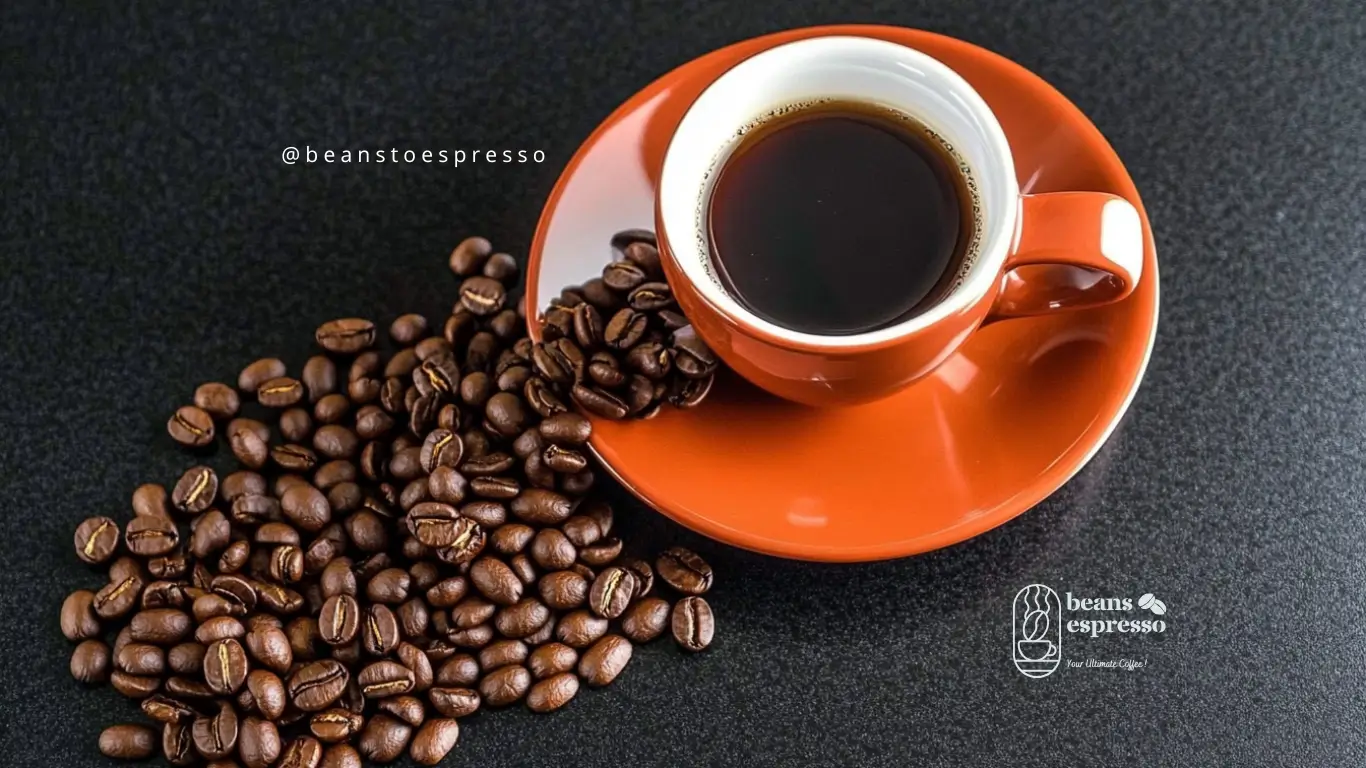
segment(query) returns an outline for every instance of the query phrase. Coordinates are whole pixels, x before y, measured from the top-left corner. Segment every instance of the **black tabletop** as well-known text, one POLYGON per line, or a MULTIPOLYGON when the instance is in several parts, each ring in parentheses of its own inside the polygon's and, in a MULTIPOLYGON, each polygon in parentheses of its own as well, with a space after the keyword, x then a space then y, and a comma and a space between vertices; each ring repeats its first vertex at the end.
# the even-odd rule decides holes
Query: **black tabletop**
MULTIPOLYGON (((56 614, 65 593, 100 580, 71 553, 71 529, 92 513, 126 518, 131 489, 148 480, 171 482, 187 464, 162 425, 201 380, 230 378, 245 361, 271 353, 302 362, 317 322, 362 309, 375 318, 448 309, 455 288, 442 260, 459 238, 481 232, 514 254, 525 254, 541 206, 563 164, 596 124, 636 89, 694 56, 758 33, 817 23, 864 21, 920 27, 975 41, 1040 73, 1092 118, 1128 165, 1152 217, 1162 271, 1161 318, 1154 357, 1128 418, 1093 463, 1053 498, 1001 528, 943 551, 890 563, 832 566, 775 560, 707 542, 615 492, 626 531, 640 543, 692 545, 716 566, 718 637, 710 652, 687 657, 665 641, 639 651, 619 683, 546 718, 511 710, 470 719, 448 764, 485 766, 752 765, 1346 765, 1366 760, 1366 536, 1361 535, 1366 482, 1366 259, 1366 21, 1350 0, 827 2, 740 3, 338 2, 314 4, 138 2, 107 10, 22 1, 0 5, 0 346, 0 502, 0 765, 104 765, 94 746, 99 729, 136 711, 108 688, 85 692, 70 678, 56 614), (1027 679, 1011 664, 1013 596, 1034 581, 1076 598, 1156 596, 1166 604, 1165 633, 1066 634, 1067 659, 1144 662, 1143 667, 1067 667, 1044 679, 1027 679), (286 147, 495 148, 544 151, 544 162, 471 166, 282 164, 286 147)), ((1064 605, 1068 618, 1157 618, 1147 610, 1092 616, 1064 605)), ((835 462, 857 472, 856 455, 835 462)))

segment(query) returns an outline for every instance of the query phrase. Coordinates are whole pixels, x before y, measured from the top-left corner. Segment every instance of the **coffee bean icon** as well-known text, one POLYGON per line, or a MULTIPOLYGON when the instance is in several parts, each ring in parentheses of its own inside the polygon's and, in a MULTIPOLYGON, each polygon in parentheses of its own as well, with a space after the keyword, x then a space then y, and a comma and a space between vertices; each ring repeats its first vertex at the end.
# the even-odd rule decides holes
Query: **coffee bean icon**
POLYGON ((1139 598, 1138 603, 1139 608, 1149 610, 1156 615, 1165 615, 1167 608, 1166 604, 1151 593, 1145 593, 1139 598))

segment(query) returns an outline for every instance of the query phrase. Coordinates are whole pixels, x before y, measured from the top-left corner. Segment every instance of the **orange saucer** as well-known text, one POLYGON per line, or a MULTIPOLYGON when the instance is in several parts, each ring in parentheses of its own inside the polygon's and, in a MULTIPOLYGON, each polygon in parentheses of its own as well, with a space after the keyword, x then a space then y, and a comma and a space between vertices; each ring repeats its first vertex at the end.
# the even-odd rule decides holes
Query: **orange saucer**
POLYGON ((616 423, 595 419, 592 446, 612 474, 641 499, 684 525, 724 542, 769 554, 819 561, 863 561, 910 555, 957 543, 1008 521, 1050 495, 1082 468, 1111 434, 1135 394, 1152 349, 1158 312, 1158 273, 1150 226, 1132 181, 1114 151, 1081 112, 1055 89, 1017 64, 965 42, 917 30, 874 26, 833 26, 783 32, 731 45, 687 63, 648 86, 616 110, 586 141, 563 172, 542 213, 529 259, 527 299, 538 310, 563 287, 597 276, 610 258, 609 237, 623 228, 653 228, 654 181, 674 126, 695 96, 721 72, 760 50, 805 37, 835 34, 877 37, 917 48, 950 65, 975 87, 996 113, 1011 143, 1022 193, 1093 189, 1123 196, 1138 208, 1148 235, 1142 278, 1134 294, 1123 302, 1093 310, 994 323, 978 332, 931 377, 886 400, 844 409, 814 409, 780 401, 731 374, 722 374, 702 407, 686 412, 666 407, 654 420, 616 423))

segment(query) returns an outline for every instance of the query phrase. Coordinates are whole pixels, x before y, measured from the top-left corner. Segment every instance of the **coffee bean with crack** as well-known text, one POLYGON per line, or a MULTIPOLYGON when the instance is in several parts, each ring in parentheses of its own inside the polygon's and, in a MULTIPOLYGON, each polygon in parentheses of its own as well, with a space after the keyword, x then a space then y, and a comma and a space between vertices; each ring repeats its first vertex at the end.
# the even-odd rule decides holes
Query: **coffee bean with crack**
POLYGON ((458 389, 460 381, 460 367, 452 355, 440 355, 426 359, 412 373, 413 382, 420 396, 433 395, 440 399, 452 399, 458 396, 458 389))
POLYGON ((176 411, 167 422, 167 433, 178 443, 186 447, 197 448, 209 445, 215 438, 215 426, 209 413, 196 406, 183 406, 176 411))
POLYGON ((413 671, 396 662, 388 660, 381 660, 372 663, 363 669, 357 678, 362 692, 367 699, 377 699, 406 694, 413 690, 414 682, 413 671))
POLYGON ((634 597, 635 587, 635 579, 631 572, 621 567, 613 566, 602 571, 594 581, 589 591, 589 604, 594 613, 604 618, 615 619, 625 611, 634 597))
POLYGON ((483 276, 474 276, 466 279, 461 285, 459 291, 462 306, 475 315, 482 317, 491 316, 502 310, 506 301, 506 289, 499 281, 483 276))

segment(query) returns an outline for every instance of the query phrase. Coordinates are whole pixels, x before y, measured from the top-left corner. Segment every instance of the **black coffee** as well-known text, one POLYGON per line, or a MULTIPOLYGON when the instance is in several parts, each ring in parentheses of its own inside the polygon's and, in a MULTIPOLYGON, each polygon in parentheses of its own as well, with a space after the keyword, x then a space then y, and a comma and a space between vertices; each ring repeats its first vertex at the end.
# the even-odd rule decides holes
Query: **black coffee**
POLYGON ((934 304, 952 284, 971 239, 973 213, 966 180, 951 154, 917 122, 871 104, 831 100, 781 114, 751 129, 723 165, 710 199, 708 222, 712 264, 724 288, 745 307, 771 322, 796 331, 827 335, 848 335, 870 331, 896 323, 934 304))

